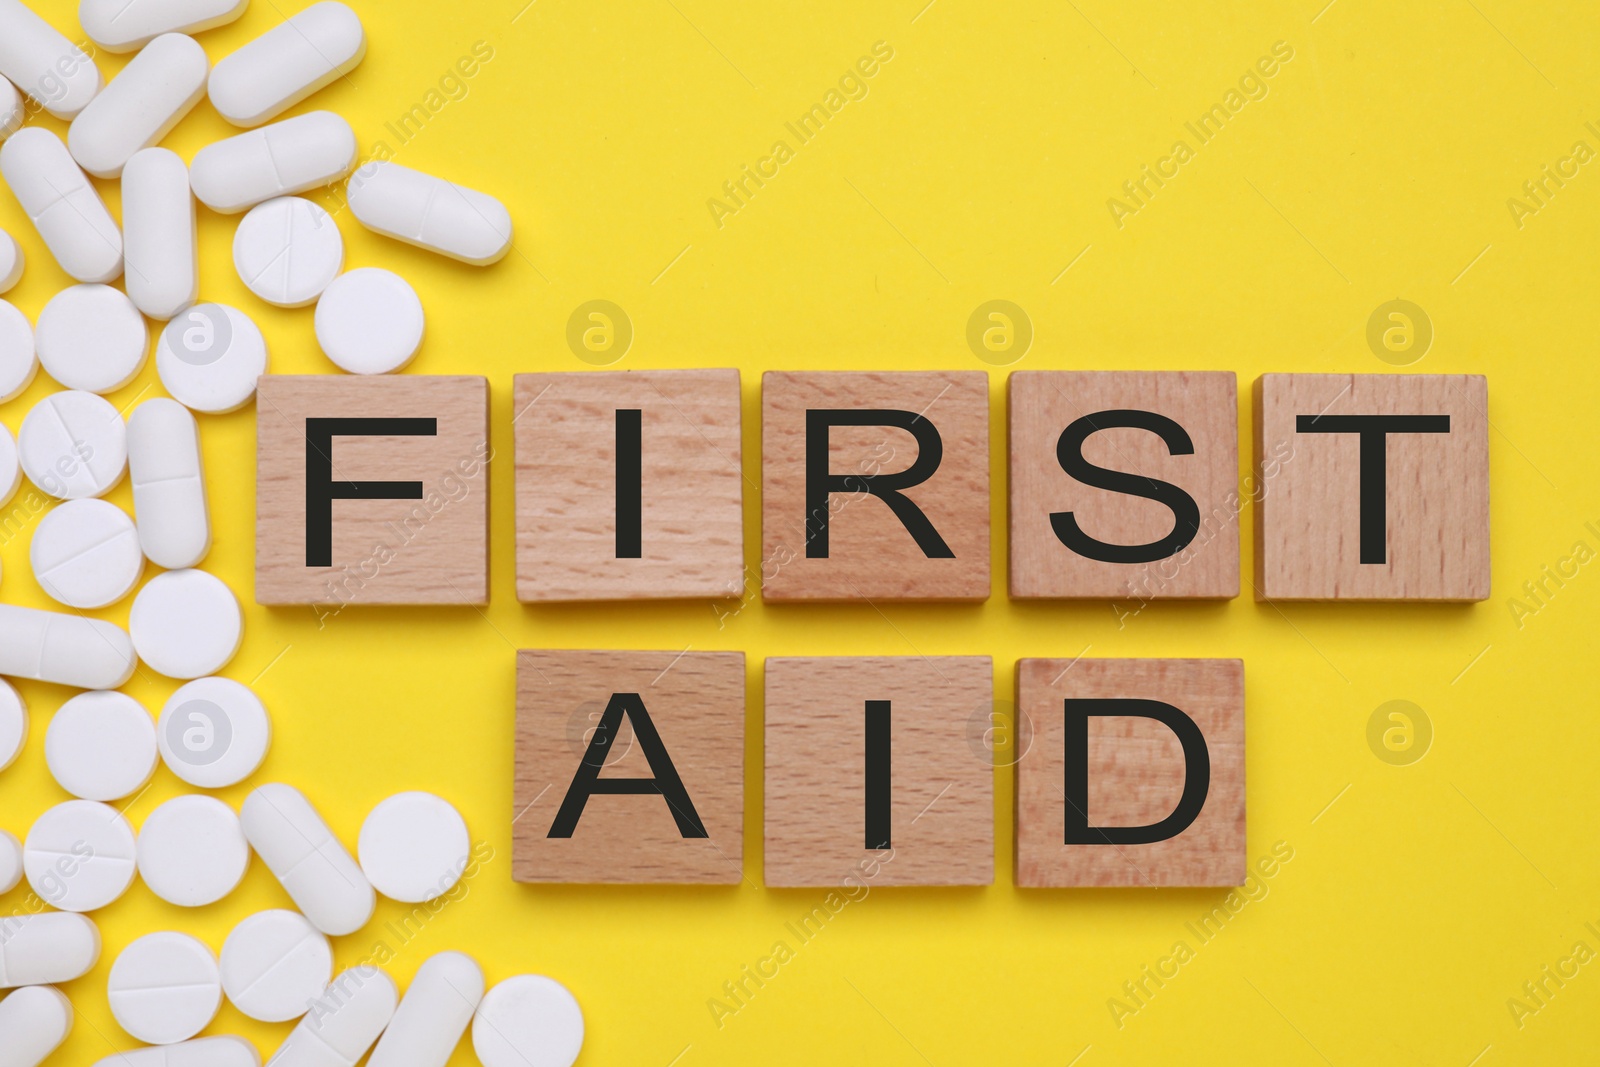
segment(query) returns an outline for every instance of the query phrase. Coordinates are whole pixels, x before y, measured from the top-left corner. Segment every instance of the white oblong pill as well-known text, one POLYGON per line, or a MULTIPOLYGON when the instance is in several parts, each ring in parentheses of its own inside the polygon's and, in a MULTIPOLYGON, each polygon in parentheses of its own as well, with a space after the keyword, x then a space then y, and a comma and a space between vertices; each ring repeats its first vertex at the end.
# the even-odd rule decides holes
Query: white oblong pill
POLYGON ((313 4, 220 61, 211 75, 208 94, 220 114, 236 126, 250 127, 264 123, 354 69, 365 55, 366 41, 360 18, 346 5, 332 1, 313 4))
POLYGON ((500 982, 483 997, 473 1024, 473 1045, 483 1067, 571 1067, 581 1051, 584 1035, 583 1012, 571 993, 560 983, 545 976, 523 975, 500 982))
POLYGON ((330 214, 317 205, 300 197, 282 197, 257 205, 247 213, 236 231, 233 247, 234 264, 241 279, 254 295, 274 306, 289 308, 303 307, 315 302, 343 268, 345 251, 342 237, 330 214))
MULTIPOLYGON (((0 299, 0 403, 8 402, 23 393, 36 377, 38 365, 32 327, 25 315, 11 303, 0 299)), ((0 492, 5 487, 0 483, 0 492)))
POLYGON ((173 932, 159 932, 140 937, 128 945, 113 963, 108 980, 108 997, 113 1017, 130 1036, 151 1045, 166 1045, 188 1040, 203 1030, 215 1017, 221 1005, 222 991, 218 961, 210 949, 189 935, 173 932))
POLYGON ((237 815, 226 804, 210 796, 187 795, 174 798, 158 806, 141 825, 137 846, 137 864, 142 881, 158 898, 180 907, 202 907, 221 901, 237 888, 249 868, 250 851, 237 815))
POLYGON ((7 506, 20 487, 22 472, 17 444, 8 427, 0 426, 0 507, 7 506))
POLYGON ((194 34, 235 21, 244 13, 250 0, 80 0, 79 21, 89 38, 107 51, 121 53, 140 49, 160 35, 170 33, 194 34))
POLYGON ((70 120, 88 105, 100 89, 101 79, 98 69, 86 53, 32 11, 22 0, 0 0, 0 73, 56 117, 70 120))
POLYGON ((234 786, 256 772, 266 756, 271 740, 270 716, 259 698, 245 685, 229 679, 212 677, 195 680, 179 688, 166 702, 158 723, 158 745, 164 762, 178 778, 197 788, 216 789, 234 786))
POLYGON ((330 360, 347 372, 359 374, 382 374, 400 370, 412 361, 420 347, 425 330, 424 310, 413 288, 398 275, 380 268, 359 268, 336 278, 319 300, 314 317, 314 328, 318 343, 330 360))
POLYGON ((244 313, 229 306, 207 303, 188 308, 166 325, 156 349, 157 372, 168 393, 192 410, 209 414, 227 413, 249 403, 255 394, 259 377, 268 372, 269 358, 265 339, 256 324, 244 313))
POLYGON ((203 98, 210 67, 205 50, 191 37, 175 33, 158 36, 139 52, 71 123, 67 143, 72 156, 87 173, 100 178, 118 178, 134 153, 159 143, 203 98))
POLYGON ((64 387, 102 394, 112 392, 129 383, 144 368, 149 341, 145 320, 129 298, 120 291, 104 284, 83 284, 67 288, 51 299, 41 311, 35 330, 35 345, 42 368, 64 387))
POLYGON ((8 893, 20 883, 23 876, 23 855, 21 843, 15 836, 6 831, 0 830, 0 895, 8 893))
POLYGON ((213 210, 225 214, 235 214, 264 201, 325 186, 346 176, 354 166, 357 148, 355 134, 347 121, 332 112, 316 111, 210 144, 194 156, 190 172, 191 186, 197 198, 213 210))
POLYGON ((363 824, 357 843, 361 867, 376 890, 392 900, 408 903, 421 903, 442 896, 456 885, 470 861, 471 846, 467 826, 456 808, 440 797, 426 792, 406 792, 387 798, 372 811, 363 824))
POLYGON ((37 527, 30 545, 30 562, 36 580, 47 595, 63 605, 77 609, 92 610, 109 606, 131 593, 142 574, 144 559, 133 520, 117 506, 96 498, 64 502, 44 516, 37 527))
POLYGON ((485 990, 483 971, 473 959, 459 952, 444 952, 429 958, 418 970, 387 1029, 372 1054, 367 1067, 446 1067, 472 1019, 485 990))
POLYGON ((142 704, 123 693, 99 691, 81 694, 68 700, 54 715, 46 731, 45 745, 46 763, 54 780, 67 792, 80 799, 107 802, 131 796, 149 782, 158 761, 155 723, 142 704))
POLYGON ((254 1046, 242 1038, 226 1036, 203 1038, 165 1046, 142 1048, 116 1053, 97 1062, 93 1067, 261 1067, 260 1057, 254 1046))
MULTIPOLYGON (((100 196, 56 135, 40 127, 27 127, 0 145, 0 173, 63 271, 82 283, 107 283, 122 275, 123 266, 121 234, 100 196)), ((16 0, 0 0, 1 5, 16 0)))
POLYGON ((512 246, 513 222, 503 203, 496 198, 425 173, 387 161, 375 161, 361 167, 348 181, 347 200, 358 221, 374 232, 474 265, 489 265, 502 259, 512 246))
POLYGON ((378 1039, 393 1018, 398 1000, 398 990, 392 979, 375 966, 357 966, 337 976, 271 1059, 272 1067, 354 1067, 378 1039))
POLYGON ((29 734, 29 720, 26 702, 13 686, 0 678, 0 772, 9 768, 21 753, 29 734))
POLYGON ((117 901, 130 887, 136 873, 136 835, 124 816, 106 804, 76 799, 47 810, 31 827, 24 844, 24 866, 30 888, 46 903, 64 912, 90 912, 117 901))
POLYGON ((103 496, 120 482, 126 469, 126 426, 116 408, 99 396, 89 392, 73 390, 54 393, 37 403, 24 419, 18 438, 18 453, 23 470, 38 488, 51 496, 64 500, 103 496))
POLYGON ((0 294, 4 294, 17 284, 24 273, 26 258, 21 246, 10 234, 0 231, 0 294))
POLYGON ((128 418, 127 435, 129 472, 137 520, 137 539, 144 556, 163 568, 176 571, 196 567, 208 554, 212 540, 197 421, 180 402, 164 398, 153 398, 138 406, 128 418))
POLYGON ((375 892, 358 865, 304 795, 292 786, 274 784, 260 787, 245 800, 240 816, 248 841, 315 927, 331 936, 343 936, 362 928, 372 916, 375 906, 375 892))
POLYGON ((220 956, 221 980, 228 999, 241 1013, 260 1022, 279 1023, 300 1018, 324 991, 333 975, 333 953, 327 938, 299 914, 286 910, 270 910, 251 916, 234 928, 225 941, 220 956))
POLYGON ((171 678, 194 679, 219 672, 235 656, 242 639, 242 615, 238 600, 226 584, 211 574, 191 568, 160 574, 145 585, 136 596, 129 617, 129 631, 139 658, 156 671, 171 678))
POLYGON ((4 140, 20 129, 26 118, 26 109, 21 95, 7 78, 0 76, 0 140, 4 140))
POLYGON ((53 988, 45 986, 30 986, 16 991, 0 1002, 0 1067, 36 1067, 65 1042, 72 1030, 74 1019, 73 1007, 65 996, 53 988))
POLYGON ((14 915, 0 920, 0 989, 24 986, 70 982, 88 973, 98 962, 101 950, 101 938, 97 925, 87 916, 62 912, 45 912, 36 914, 14 915))
POLYGON ((133 155, 122 172, 122 202, 125 254, 125 285, 130 299, 145 315, 165 322, 199 299, 196 211, 186 166, 178 155, 164 148, 147 148, 133 155))
POLYGON ((137 662, 129 634, 114 624, 77 615, 0 605, 0 675, 50 682, 85 689, 117 689, 132 677, 137 662))

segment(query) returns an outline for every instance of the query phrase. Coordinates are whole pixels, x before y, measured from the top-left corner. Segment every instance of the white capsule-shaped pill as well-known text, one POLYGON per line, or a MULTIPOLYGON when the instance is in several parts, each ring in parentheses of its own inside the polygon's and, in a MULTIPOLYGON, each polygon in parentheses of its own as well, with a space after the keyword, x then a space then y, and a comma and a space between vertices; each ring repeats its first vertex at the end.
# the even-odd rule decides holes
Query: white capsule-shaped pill
POLYGON ((310 6, 220 61, 212 73, 209 85, 210 100, 223 117, 237 126, 250 127, 264 123, 356 68, 364 56, 367 44, 360 18, 347 5, 330 0, 310 6))
POLYGON ((355 164, 357 144, 354 132, 347 121, 332 112, 315 111, 208 145, 193 157, 190 176, 194 196, 213 210, 223 214, 236 214, 267 200, 323 187, 348 175, 355 164))
POLYGON ((0 0, 0 73, 56 117, 70 120, 86 107, 101 88, 101 76, 93 62, 85 52, 32 11, 22 0, 0 0))
POLYGON ((0 173, 61 268, 82 283, 109 283, 121 275, 123 267, 122 235, 100 196, 73 159, 66 146, 54 133, 39 127, 27 127, 0 144, 0 173))
POLYGON ((173 33, 196 34, 237 20, 248 8, 249 0, 80 0, 79 21, 88 37, 105 50, 116 53, 135 51, 162 34, 173 33))
POLYGON ((466 955, 456 952, 444 952, 430 958, 419 969, 368 1063, 368 1067, 445 1067, 470 1024, 485 991, 484 974, 476 962, 466 955))
POLYGON ((140 545, 147 559, 171 571, 196 567, 208 554, 212 540, 197 421, 183 405, 167 398, 155 398, 142 403, 129 417, 127 429, 129 466, 140 545))
POLYGON ((186 164, 174 153, 164 148, 147 148, 133 155, 122 172, 122 203, 125 255, 125 288, 135 307, 154 320, 168 321, 199 300, 196 212, 186 164))
POLYGON ((21 95, 7 78, 0 77, 0 140, 4 140, 20 129, 26 117, 26 111, 21 95))
POLYGON ((0 919, 0 989, 34 985, 71 982, 89 972, 98 962, 101 951, 101 937, 96 923, 86 916, 64 912, 45 912, 37 914, 15 915, 0 919))
POLYGON ((53 1052, 63 1044, 72 1031, 74 1016, 71 1004, 63 994, 49 986, 30 986, 13 993, 0 1003, 0 1067, 38 1067, 53 1052))
POLYGON ((204 49, 191 37, 174 33, 158 37, 141 50, 74 120, 68 132, 68 149, 85 171, 98 178, 117 178, 130 158, 140 150, 156 145, 188 114, 204 95, 210 64, 204 49))
POLYGON ((84 689, 115 689, 126 683, 134 672, 136 660, 130 635, 115 624, 82 616, 50 612, 0 604, 0 675, 54 683, 84 689))
POLYGON ((142 1048, 116 1053, 97 1062, 93 1067, 261 1067, 260 1057, 254 1046, 242 1038, 228 1036, 203 1038, 164 1046, 142 1048))
POLYGON ((506 207, 494 197, 392 162, 376 161, 362 166, 349 180, 347 198, 352 212, 363 225, 374 232, 475 265, 489 265, 502 259, 512 246, 513 224, 506 207))
POLYGON ((398 991, 392 979, 377 967, 359 966, 339 974, 269 1061, 274 1067, 355 1067, 390 1023, 396 1010, 398 991))
POLYGON ((240 817, 247 839, 309 921, 326 935, 343 936, 362 928, 372 916, 376 902, 376 893, 357 863, 299 789, 281 783, 260 787, 245 800, 240 817))

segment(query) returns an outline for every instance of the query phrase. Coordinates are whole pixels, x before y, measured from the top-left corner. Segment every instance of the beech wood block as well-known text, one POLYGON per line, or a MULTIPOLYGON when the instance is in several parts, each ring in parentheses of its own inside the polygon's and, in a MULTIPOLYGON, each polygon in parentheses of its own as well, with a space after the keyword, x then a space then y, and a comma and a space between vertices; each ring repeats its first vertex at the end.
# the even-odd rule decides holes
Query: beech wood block
POLYGON ((256 599, 262 605, 485 605, 488 601, 488 382, 483 376, 367 376, 326 374, 301 376, 267 375, 259 380, 257 398, 258 445, 256 599))
POLYGON ((587 651, 524 650, 518 653, 513 838, 513 877, 526 883, 628 883, 733 884, 742 881, 745 701, 745 658, 743 652, 587 651))
POLYGON ((1480 601, 1490 596, 1488 410, 1487 379, 1477 375, 1361 375, 1271 374, 1260 377, 1255 386, 1257 470, 1256 590, 1258 599, 1480 601))
POLYGON ((993 708, 992 662, 989 657, 927 657, 768 658, 765 669, 765 883, 777 887, 852 885, 876 864, 872 885, 991 885, 994 878, 994 757, 984 743, 993 708))
POLYGON ((982 372, 767 372, 763 377, 763 598, 769 601, 830 600, 984 600, 990 595, 988 377, 982 372))
POLYGON ((1017 598, 1225 599, 1240 592, 1237 382, 1233 372, 1144 372, 1020 371, 1008 378, 1010 594, 1017 598))
POLYGON ((1243 884, 1247 872, 1243 664, 1236 660, 1134 659, 1022 659, 1017 666, 1018 709, 1031 722, 1032 743, 1018 763, 1015 799, 1016 884, 1023 887, 1232 886, 1243 884), (1192 744, 1203 756, 1185 751, 1192 744))

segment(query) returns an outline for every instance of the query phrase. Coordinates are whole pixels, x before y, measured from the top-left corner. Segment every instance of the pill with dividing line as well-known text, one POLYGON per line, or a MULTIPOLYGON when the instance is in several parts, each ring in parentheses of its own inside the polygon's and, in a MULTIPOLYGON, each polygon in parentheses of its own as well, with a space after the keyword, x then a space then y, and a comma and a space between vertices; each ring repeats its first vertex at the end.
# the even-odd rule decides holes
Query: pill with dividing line
POLYGON ((219 62, 211 75, 208 94, 219 113, 234 125, 249 127, 266 122, 354 69, 363 59, 367 44, 360 18, 347 5, 329 1, 306 8, 219 62))
POLYGON ((56 117, 69 120, 82 111, 101 89, 101 75, 88 55, 35 13, 21 0, 0 0, 0 73, 56 117))
POLYGON ((7 78, 0 77, 0 141, 19 130, 27 116, 21 95, 7 78))
POLYGON ((81 0, 78 13, 80 23, 90 39, 107 51, 118 53, 138 50, 158 36, 169 33, 195 34, 235 21, 246 11, 250 0, 81 0))
POLYGON ((165 34, 149 43, 94 99, 73 122, 68 132, 68 147, 75 160, 91 175, 101 178, 117 178, 130 158, 137 152, 160 142, 203 97, 210 64, 204 49, 192 38, 179 34, 165 34))
POLYGON ((67 998, 57 990, 46 986, 30 986, 13 993, 0 1003, 0 1067, 36 1067, 65 1042, 72 1030, 74 1019, 73 1009, 67 998))
POLYGON ((240 817, 247 839, 309 921, 326 935, 343 936, 362 928, 373 915, 377 895, 362 870, 300 790, 279 783, 259 787, 245 800, 240 817))
POLYGON ((398 991, 392 979, 376 967, 360 966, 340 973, 270 1060, 273 1067, 355 1067, 388 1025, 396 1010, 398 991))
POLYGON ((126 269, 125 286, 129 298, 140 311, 151 318, 166 322, 197 302, 199 293, 196 215, 187 167, 178 155, 164 148, 148 148, 136 153, 123 168, 121 186, 126 269))
POLYGON ((177 401, 155 397, 136 408, 128 420, 128 455, 139 543, 147 559, 171 571, 196 567, 208 555, 212 539, 197 423, 193 415, 177 401))
POLYGON ((261 1067, 260 1057, 253 1045, 241 1038, 231 1036, 206 1038, 158 1047, 143 1048, 117 1053, 97 1062, 94 1067, 261 1067))
POLYGON ((115 689, 126 683, 134 672, 136 661, 130 635, 115 624, 79 616, 0 604, 0 675, 54 683, 85 689, 115 689))
POLYGON ((101 951, 101 938, 96 922, 85 916, 64 912, 45 912, 31 915, 13 915, 0 920, 0 989, 34 985, 71 982, 89 972, 98 962, 101 951))
POLYGON ((214 211, 234 215, 266 200, 311 190, 341 179, 354 167, 357 149, 355 134, 347 121, 331 112, 319 110, 210 144, 195 155, 190 168, 191 185, 196 197, 214 211))
POLYGON ((0 174, 62 269, 82 283, 107 283, 120 276, 123 268, 122 235, 101 198, 57 135, 40 127, 29 127, 18 132, 0 146, 0 174))
POLYGON ((349 180, 347 198, 352 212, 365 227, 378 233, 474 265, 489 265, 503 258, 510 249, 513 237, 512 221, 506 207, 494 197, 391 162, 375 161, 360 168, 349 180))
POLYGON ((461 952, 443 952, 428 959, 418 971, 368 1063, 368 1067, 446 1067, 472 1019, 485 990, 484 974, 477 963, 461 952))

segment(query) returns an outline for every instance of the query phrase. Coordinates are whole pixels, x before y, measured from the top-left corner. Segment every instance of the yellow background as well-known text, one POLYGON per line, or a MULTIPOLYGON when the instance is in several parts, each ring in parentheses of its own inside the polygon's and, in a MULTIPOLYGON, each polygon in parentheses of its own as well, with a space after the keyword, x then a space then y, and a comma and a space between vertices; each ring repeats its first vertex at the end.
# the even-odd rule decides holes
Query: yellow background
MULTIPOLYGON (((432 789, 454 801, 497 857, 389 966, 402 985, 434 951, 469 950, 495 980, 530 970, 562 979, 585 1007, 587 1065, 1141 1063, 1523 1064, 1588 1062, 1600 1035, 1600 965, 1587 965, 1519 1028, 1506 1002, 1600 926, 1592 644, 1600 606, 1588 567, 1518 626, 1508 600, 1595 532, 1593 327, 1600 174, 1591 163, 1519 228, 1505 203, 1600 121, 1600 9, 1569 2, 1322 2, 803 3, 367 0, 368 58, 351 76, 298 107, 344 113, 364 145, 503 197, 518 224, 517 252, 483 272, 382 240, 340 216, 351 265, 388 265, 416 284, 430 318, 417 373, 486 373, 493 396, 492 605, 490 609, 349 610, 320 629, 311 610, 262 610, 251 602, 254 417, 201 417, 218 543, 206 563, 247 601, 246 641, 226 674, 255 685, 275 716, 275 747, 257 779, 301 785, 348 843, 375 802, 400 789, 432 789), (514 597, 509 389, 515 371, 585 368, 564 342, 572 309, 600 297, 626 308, 637 338, 619 367, 739 366, 744 372, 746 472, 758 481, 757 376, 772 368, 979 368, 965 325, 980 302, 1008 298, 1027 310, 1037 337, 1017 368, 1232 369, 1247 386, 1262 371, 1389 372, 1364 339, 1369 313, 1396 296, 1425 307, 1438 335, 1415 371, 1490 375, 1494 596, 1475 606, 1259 604, 1156 604, 1122 627, 1109 604, 1011 604, 1004 591, 1004 373, 992 370, 995 597, 981 606, 748 607, 721 626, 711 604, 522 608, 514 597), (1295 855, 1213 942, 1200 947, 1186 927, 1222 900, 1222 891, 1018 891, 1010 885, 1011 774, 996 779, 998 883, 986 890, 878 890, 847 908, 721 1029, 706 1005, 823 896, 760 887, 762 657, 803 654, 993 654, 1004 700, 1017 656, 1091 656, 1241 656, 1247 664, 1250 859, 1286 841, 1295 855), (734 889, 528 888, 509 880, 514 647, 731 648, 750 656, 746 884, 734 889), (1119 230, 1105 204, 1281 40, 1295 52, 1256 99, 1119 230), (706 203, 881 40, 895 57, 748 205, 718 228, 706 203), (1433 750, 1413 766, 1387 766, 1367 747, 1367 718, 1389 699, 1414 700, 1434 724, 1433 750), (403 148, 388 128, 481 40, 495 55, 403 148), (1106 1002, 1182 939, 1196 957, 1119 1029, 1106 1002)), ((142 886, 102 913, 105 959, 71 988, 80 1027, 52 1064, 83 1064, 132 1044, 108 1015, 103 988, 114 954, 142 932, 182 927, 218 946, 234 922, 288 899, 259 863, 237 895, 195 915, 162 905, 142 886)), ((242 289, 228 258, 233 222, 202 211, 203 297, 244 307, 267 331, 276 371, 325 372, 308 311, 272 311, 242 289)), ((20 764, 0 776, 0 823, 20 835, 61 794, 43 766, 44 725, 69 691, 25 684, 35 730, 20 764)), ((9 196, 0 196, 0 225, 24 239, 31 265, 13 298, 31 317, 65 282, 9 196)), ((4 601, 46 607, 26 565, 34 518, 2 545, 4 601)), ((215 60, 282 20, 289 5, 259 0, 238 24, 200 37, 215 60)), ((165 142, 185 156, 232 131, 205 103, 165 142)), ((340 965, 362 961, 404 908, 383 901, 372 928, 337 942, 340 965)), ((269 1055, 288 1028, 254 1025, 226 1006, 212 1031, 244 1033, 269 1055)), ((165 769, 129 812, 135 824, 182 787, 165 769)), ((176 685, 143 669, 127 690, 156 710, 176 685)), ((12 430, 53 385, 43 377, 0 415, 12 430)), ((120 407, 160 392, 153 366, 113 399, 120 407)), ((74 3, 38 0, 62 29, 77 35, 74 3)), ((756 565, 758 492, 747 497, 747 560, 756 565)), ((29 906, 22 889, 0 900, 6 913, 29 906)))

